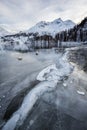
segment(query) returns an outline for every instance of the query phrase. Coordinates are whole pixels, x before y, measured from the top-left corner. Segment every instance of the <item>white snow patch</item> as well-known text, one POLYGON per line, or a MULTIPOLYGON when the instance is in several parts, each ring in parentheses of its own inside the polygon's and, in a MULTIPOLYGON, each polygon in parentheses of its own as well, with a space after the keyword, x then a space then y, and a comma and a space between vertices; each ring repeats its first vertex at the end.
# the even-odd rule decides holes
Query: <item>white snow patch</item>
POLYGON ((66 87, 68 85, 66 83, 62 83, 64 84, 62 85, 66 87))
POLYGON ((56 65, 54 64, 52 65, 51 65, 44 69, 38 74, 37 79, 37 80, 42 81, 46 80, 49 79, 47 80, 53 79, 53 75, 49 75, 47 79, 47 76, 48 74, 52 72, 50 71, 57 71, 56 65))
POLYGON ((81 95, 85 95, 85 92, 81 91, 78 90, 77 93, 81 95))

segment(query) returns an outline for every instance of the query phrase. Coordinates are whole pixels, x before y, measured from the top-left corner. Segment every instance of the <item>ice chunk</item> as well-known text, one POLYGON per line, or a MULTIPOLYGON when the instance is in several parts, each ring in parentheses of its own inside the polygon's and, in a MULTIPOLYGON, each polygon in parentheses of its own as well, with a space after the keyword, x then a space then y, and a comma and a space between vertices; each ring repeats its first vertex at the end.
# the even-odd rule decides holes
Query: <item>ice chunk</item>
POLYGON ((5 98, 5 95, 3 95, 3 98, 5 98))
POLYGON ((81 95, 85 95, 85 92, 81 91, 78 90, 77 93, 81 95))
POLYGON ((64 84, 62 85, 66 87, 68 85, 66 83, 62 83, 64 84))

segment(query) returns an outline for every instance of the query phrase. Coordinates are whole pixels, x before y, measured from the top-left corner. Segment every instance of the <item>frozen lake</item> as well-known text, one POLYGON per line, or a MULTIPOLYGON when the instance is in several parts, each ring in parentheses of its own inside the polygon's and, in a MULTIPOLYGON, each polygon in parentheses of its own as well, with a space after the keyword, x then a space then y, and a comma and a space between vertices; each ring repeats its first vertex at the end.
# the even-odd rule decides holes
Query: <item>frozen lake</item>
POLYGON ((53 52, 49 51, 45 51, 45 53, 43 52, 39 52, 39 54, 40 55, 36 56, 35 53, 26 53, 28 54, 24 53, 10 52, 5 52, 1 53, 0 51, 0 84, 4 84, 2 83, 6 84, 5 83, 15 79, 15 80, 17 79, 21 80, 22 76, 24 77, 35 71, 40 70, 45 67, 53 63, 55 55, 57 59, 57 54, 56 54, 53 52), (22 57, 22 60, 18 60, 19 57, 22 57))
MULTIPOLYGON (((35 55, 35 53, 24 53, 10 52, 6 52, 0 53, 0 107, 0 124, 2 124, 2 119, 7 107, 11 101, 12 99, 12 102, 8 109, 8 111, 11 115, 10 111, 14 111, 12 107, 13 106, 17 105, 17 100, 21 101, 21 96, 19 96, 22 90, 29 88, 29 87, 33 85, 31 83, 35 82, 36 80, 37 75, 39 74, 38 79, 40 79, 41 77, 41 83, 37 82, 28 92, 30 92, 25 95, 21 95, 24 96, 24 101, 20 105, 21 107, 17 110, 16 111, 7 122, 7 123, 3 129, 4 130, 10 130, 8 129, 15 130, 15 126, 17 130, 87 130, 87 98, 85 89, 81 89, 83 88, 79 85, 79 80, 81 85, 85 86, 86 81, 80 80, 84 73, 81 73, 81 72, 77 70, 73 71, 74 72, 70 74, 70 76, 68 71, 69 65, 63 60, 64 61, 58 60, 62 58, 62 54, 57 54, 52 50, 44 50, 39 52, 39 55, 35 55), (46 67, 57 63, 57 69, 55 66, 51 66, 50 69, 50 74, 46 74, 49 73, 49 68, 45 69, 46 67), (56 84, 57 80, 61 81, 56 84), (80 74, 80 76, 78 80, 78 78, 78 74, 80 74), (50 88, 54 86, 54 90, 50 88), (18 58, 23 58, 19 61, 18 58), (43 81, 44 77, 46 79, 43 81), (16 124, 17 120, 19 122, 16 124)), ((9 116, 7 115, 6 119, 9 116)))
POLYGON ((30 83, 36 80, 36 77, 39 72, 46 67, 54 63, 54 61, 56 62, 57 57, 58 59, 58 55, 52 50, 45 50, 45 53, 44 50, 40 52, 39 53, 38 57, 35 53, 36 52, 27 53, 9 52, 8 51, 4 52, 0 52, 0 119, 1 119, 7 106, 11 100, 17 93, 26 88, 28 88, 30 83), (21 56, 22 60, 18 60, 21 56))

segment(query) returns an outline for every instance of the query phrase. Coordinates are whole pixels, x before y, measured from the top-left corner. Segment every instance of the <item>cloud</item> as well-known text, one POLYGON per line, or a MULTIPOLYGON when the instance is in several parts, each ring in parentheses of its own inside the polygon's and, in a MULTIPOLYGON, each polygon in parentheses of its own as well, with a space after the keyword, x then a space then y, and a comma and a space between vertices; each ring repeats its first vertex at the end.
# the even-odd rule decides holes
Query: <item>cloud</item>
POLYGON ((33 25, 39 21, 43 20, 46 21, 52 21, 52 20, 57 18, 60 17, 64 20, 68 19, 72 19, 74 22, 78 22, 86 16, 87 12, 87 0, 77 0, 79 1, 73 0, 55 0, 0 0, 0 23, 3 24, 9 24, 9 26, 10 26, 14 25, 18 29, 23 29, 31 27, 33 25))

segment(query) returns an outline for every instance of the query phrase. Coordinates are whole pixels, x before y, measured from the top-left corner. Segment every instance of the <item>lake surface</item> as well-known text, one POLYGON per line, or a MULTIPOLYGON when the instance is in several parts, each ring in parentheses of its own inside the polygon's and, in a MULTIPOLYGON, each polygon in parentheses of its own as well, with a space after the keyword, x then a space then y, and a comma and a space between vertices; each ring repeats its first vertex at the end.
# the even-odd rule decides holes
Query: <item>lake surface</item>
MULTIPOLYGON (((27 116, 27 117, 24 121, 20 126, 15 129, 20 130, 87 130, 87 121, 86 123, 87 115, 87 106, 86 97, 77 94, 76 92, 77 90, 74 85, 78 85, 75 80, 72 80, 73 81, 72 86, 69 82, 68 80, 66 84, 69 83, 68 87, 64 87, 63 85, 63 81, 59 83, 57 87, 54 91, 43 94, 36 102, 31 111, 27 116)), ((26 53, 10 52, 6 52, 0 53, 0 107, 0 124, 4 124, 2 122, 3 116, 12 99, 16 100, 15 99, 14 97, 18 95, 23 89, 30 87, 30 83, 36 80, 38 73, 46 67, 52 64, 57 63, 57 65, 62 54, 57 54, 52 50, 44 50, 39 52, 39 55, 35 55, 35 53, 26 53), (21 59, 23 60, 18 60, 19 57, 23 58, 21 59)), ((17 99, 20 100, 20 97, 17 99)), ((7 130, 9 129, 4 129, 7 130)))

